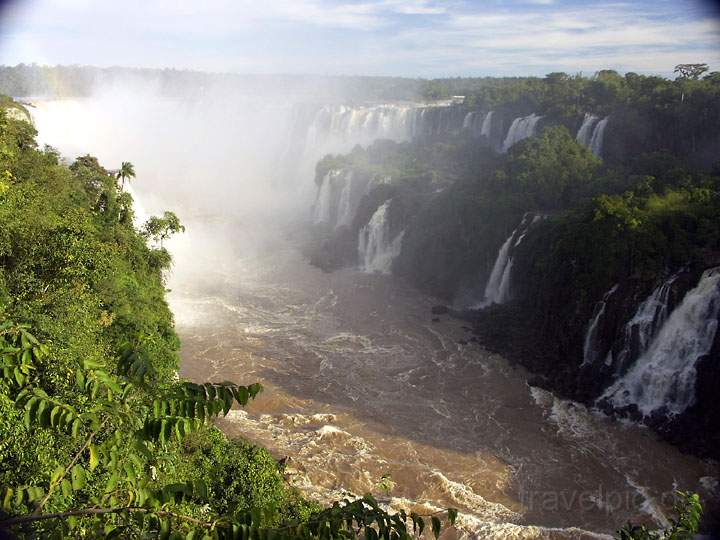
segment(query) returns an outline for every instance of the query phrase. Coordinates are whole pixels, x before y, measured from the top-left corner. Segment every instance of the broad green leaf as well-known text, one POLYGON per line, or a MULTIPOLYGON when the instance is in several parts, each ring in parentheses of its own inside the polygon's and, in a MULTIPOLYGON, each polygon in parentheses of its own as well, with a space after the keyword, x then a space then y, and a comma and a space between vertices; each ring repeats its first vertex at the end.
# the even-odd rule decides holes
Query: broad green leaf
POLYGON ((68 498, 72 496, 72 486, 71 482, 67 479, 63 479, 61 483, 61 490, 64 496, 64 497, 68 498))
POLYGON ((89 446, 89 469, 93 472, 99 463, 99 458, 97 449, 95 445, 91 444, 89 446))
POLYGON ((75 491, 79 490, 84 488, 86 484, 86 477, 84 468, 80 465, 76 463, 71 470, 71 474, 72 486, 75 491))

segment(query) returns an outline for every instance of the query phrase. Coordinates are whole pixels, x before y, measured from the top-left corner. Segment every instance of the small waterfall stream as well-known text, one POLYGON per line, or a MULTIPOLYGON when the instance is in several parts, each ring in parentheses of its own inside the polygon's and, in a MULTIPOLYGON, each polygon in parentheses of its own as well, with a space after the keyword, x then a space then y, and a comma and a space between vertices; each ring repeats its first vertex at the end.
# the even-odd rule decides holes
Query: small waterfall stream
POLYGON ((512 250, 516 248, 522 242, 530 227, 543 217, 538 214, 526 213, 519 224, 505 241, 500 248, 485 288, 483 300, 472 306, 472 309, 481 309, 492 304, 502 304, 506 302, 510 299, 511 295, 510 283, 513 263, 512 256, 512 250))
POLYGON ((490 138, 492 124, 493 112, 495 111, 489 111, 483 120, 480 135, 490 138))
POLYGON ((590 149, 595 156, 601 157, 604 138, 604 132, 606 128, 608 121, 609 117, 605 117, 596 124, 593 130, 589 145, 590 149))
POLYGON ((590 147, 593 133, 593 127, 598 120, 598 117, 589 113, 585 113, 583 121, 580 127, 576 136, 576 140, 578 143, 588 147, 590 147))
MULTIPOLYGON (((617 368, 622 369, 629 362, 637 358, 646 351, 652 339, 667 319, 669 298, 672 286, 681 273, 676 273, 671 276, 653 291, 639 306, 633 317, 624 327, 623 348, 616 354, 617 368)), ((608 358, 608 365, 613 363, 612 350, 608 358)))
POLYGON ((604 315, 608 300, 620 285, 616 284, 604 294, 602 300, 596 304, 593 312, 593 316, 590 321, 587 328, 583 346, 583 359, 582 366, 589 365, 595 362, 600 354, 597 348, 597 336, 600 321, 604 315))
POLYGON ((318 225, 335 228, 351 225, 353 219, 363 191, 367 182, 356 178, 352 170, 340 169, 334 169, 327 173, 319 186, 313 211, 313 222, 318 225))
POLYGON ((375 212, 366 226, 359 231, 358 238, 358 254, 360 265, 363 271, 369 273, 377 272, 384 273, 390 273, 393 260, 400 253, 404 231, 392 238, 388 216, 388 210, 392 201, 387 199, 375 212))
POLYGON ((524 139, 534 135, 537 123, 542 117, 534 113, 528 116, 516 118, 513 121, 509 129, 505 139, 502 145, 501 152, 505 153, 516 143, 524 139))
POLYGON ((720 312, 720 266, 704 272, 697 286, 687 293, 680 305, 674 309, 632 368, 621 378, 608 388, 602 397, 618 408, 635 405, 645 417, 655 412, 664 411, 671 415, 680 414, 695 402, 696 364, 701 357, 709 353, 716 334, 720 312))

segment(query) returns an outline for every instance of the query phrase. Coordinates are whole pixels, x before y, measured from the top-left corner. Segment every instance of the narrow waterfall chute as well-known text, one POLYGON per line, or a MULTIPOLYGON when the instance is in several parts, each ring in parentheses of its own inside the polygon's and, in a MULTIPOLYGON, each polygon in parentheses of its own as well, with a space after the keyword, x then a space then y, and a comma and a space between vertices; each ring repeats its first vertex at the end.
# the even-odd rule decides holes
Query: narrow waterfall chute
POLYGON ((358 234, 358 256, 361 269, 368 273, 378 272, 383 273, 390 273, 393 261, 400 253, 404 231, 392 237, 388 216, 388 212, 391 202, 391 198, 381 205, 375 212, 366 226, 361 229, 358 234))
POLYGON ((520 245, 531 226, 543 217, 537 214, 526 213, 519 224, 501 246, 484 290, 483 299, 473 305, 471 309, 481 309, 493 304, 503 304, 511 299, 511 277, 513 264, 512 251, 520 245))
POLYGON ((608 121, 609 117, 605 117, 596 124, 593 130, 591 138, 589 145, 590 149, 595 156, 601 157, 604 139, 604 132, 606 128, 608 121))
POLYGON ((465 129, 469 129, 472 127, 473 123, 473 118, 475 114, 474 112, 468 112, 465 116, 463 120, 463 123, 462 128, 465 129))
POLYGON ((318 189, 318 193, 314 208, 313 220, 315 224, 326 224, 330 222, 333 191, 333 179, 337 172, 338 171, 329 171, 323 178, 322 182, 318 189))
POLYGON ((528 116, 516 118, 512 122, 502 146, 501 151, 503 153, 507 152, 510 148, 518 142, 534 135, 537 123, 542 117, 534 113, 528 116))
POLYGON ((583 345, 583 359, 582 366, 589 365, 595 362, 600 354, 597 348, 597 336, 600 322, 604 315, 607 305, 609 299, 617 289, 620 284, 616 284, 604 294, 602 300, 596 303, 592 317, 587 328, 583 345))
POLYGON ((493 114, 494 111, 489 111, 484 118, 481 128, 480 135, 490 138, 492 124, 493 114))
POLYGON ((703 272, 697 286, 686 294, 680 305, 673 310, 645 351, 626 374, 609 387, 601 398, 607 400, 617 409, 633 405, 646 417, 661 411, 669 415, 681 414, 695 402, 695 387, 698 360, 709 353, 716 335, 720 310, 720 266, 703 272))
POLYGON ((339 197, 337 217, 335 225, 337 227, 350 225, 354 216, 354 210, 352 202, 353 174, 351 170, 343 178, 343 185, 339 197))

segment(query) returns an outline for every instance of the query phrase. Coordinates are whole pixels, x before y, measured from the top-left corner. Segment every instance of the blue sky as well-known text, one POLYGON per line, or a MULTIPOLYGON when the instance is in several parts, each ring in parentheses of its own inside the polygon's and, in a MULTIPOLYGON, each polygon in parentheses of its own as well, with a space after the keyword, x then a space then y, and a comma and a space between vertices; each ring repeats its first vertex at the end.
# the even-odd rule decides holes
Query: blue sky
POLYGON ((186 68, 247 73, 302 73, 344 75, 460 76, 479 75, 541 75, 553 71, 590 73, 603 68, 670 75, 676 63, 703 62, 720 71, 720 17, 710 1, 683 0, 599 1, 559 0, 476 1, 462 0, 21 0, 0 2, 0 63, 80 64, 186 68))

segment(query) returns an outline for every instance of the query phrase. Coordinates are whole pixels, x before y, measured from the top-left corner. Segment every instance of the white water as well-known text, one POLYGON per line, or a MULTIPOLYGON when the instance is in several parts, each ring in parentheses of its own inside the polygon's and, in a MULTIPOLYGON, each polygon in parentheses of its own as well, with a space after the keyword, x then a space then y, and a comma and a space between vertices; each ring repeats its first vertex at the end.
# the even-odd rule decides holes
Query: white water
POLYGON ((587 113, 585 113, 583 121, 581 127, 580 127, 576 136, 576 141, 581 144, 590 148, 593 132, 592 128, 598 120, 597 116, 587 113))
POLYGON ((470 129, 472 126, 473 122, 473 118, 476 113, 474 112, 468 112, 465 116, 463 122, 463 129, 470 129))
POLYGON ((318 193, 314 208, 314 224, 329 223, 330 219, 330 210, 332 202, 332 179, 334 174, 337 174, 337 171, 329 171, 323 179, 318 191, 318 193))
MULTIPOLYGON (((639 306, 632 319, 624 327, 624 347, 617 355, 618 367, 622 368, 632 355, 639 356, 646 351, 652 339, 667 319, 669 295, 673 284, 680 274, 674 274, 654 290, 639 306)), ((608 364, 612 364, 612 350, 608 358, 608 364)))
POLYGON ((604 132, 606 128, 608 121, 609 117, 605 117, 596 124, 593 130, 592 135, 589 146, 594 155, 601 157, 604 138, 604 132))
POLYGON ((352 204, 351 197, 353 176, 353 172, 349 171, 344 177, 344 184, 340 193, 336 225, 337 227, 349 225, 354 217, 354 208, 352 204))
POLYGON ((532 221, 529 219, 531 214, 526 212, 517 228, 513 231, 500 248, 484 291, 484 297, 482 301, 472 306, 472 309, 480 309, 488 306, 492 304, 503 304, 511 298, 510 283, 513 262, 511 254, 511 250, 515 248, 521 243, 530 227, 540 219, 541 215, 533 215, 532 221), (514 243, 512 239, 516 239, 514 243))
POLYGON ((506 152, 516 143, 535 134, 536 124, 542 117, 533 113, 531 115, 514 119, 509 129, 501 149, 502 153, 506 152))
POLYGON ((604 315, 608 300, 617 289, 619 284, 616 284, 603 295, 603 299, 595 305, 593 316, 588 325, 584 341, 583 352, 583 366, 591 364, 597 360, 598 352, 596 346, 599 323, 604 315))
POLYGON ((705 271, 697 286, 686 295, 682 302, 671 314, 645 352, 636 362, 632 369, 608 389, 603 397, 608 398, 615 407, 624 407, 634 403, 645 417, 656 411, 666 410, 670 414, 680 414, 695 402, 696 363, 701 357, 709 353, 717 330, 720 307, 720 267, 705 271))
POLYGON ((515 235, 515 229, 501 247, 498 252, 492 271, 485 288, 484 297, 483 301, 475 307, 482 308, 494 303, 503 303, 505 299, 500 294, 503 278, 508 261, 508 255, 513 236, 515 235))
POLYGON ((482 124, 481 131, 481 136, 490 137, 492 124, 493 111, 489 111, 485 117, 482 124))
POLYGON ((363 271, 370 273, 376 272, 385 273, 390 273, 393 260, 400 252, 404 231, 392 238, 387 214, 392 200, 388 200, 377 209, 367 225, 359 231, 358 242, 358 252, 360 264, 363 271))
POLYGON ((326 174, 319 186, 313 211, 313 222, 317 225, 324 225, 335 228, 350 225, 354 217, 359 201, 355 184, 355 177, 352 170, 338 169, 333 169, 326 174))

